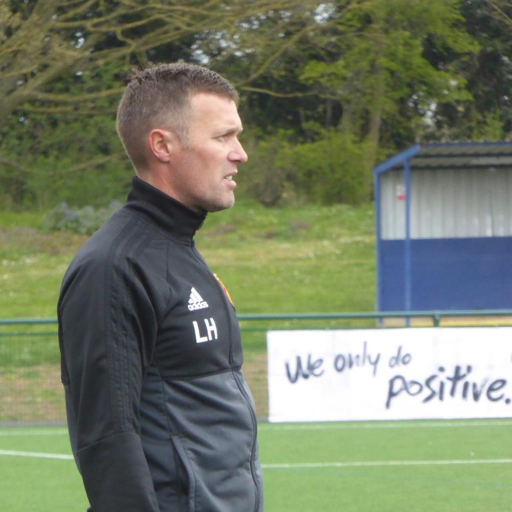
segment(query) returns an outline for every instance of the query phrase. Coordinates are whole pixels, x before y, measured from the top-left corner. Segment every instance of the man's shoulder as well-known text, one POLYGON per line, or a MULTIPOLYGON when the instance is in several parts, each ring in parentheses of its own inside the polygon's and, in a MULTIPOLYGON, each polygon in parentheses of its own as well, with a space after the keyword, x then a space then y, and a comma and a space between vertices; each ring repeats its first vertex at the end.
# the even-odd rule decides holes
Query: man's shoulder
POLYGON ((86 266, 91 267, 102 267, 122 262, 128 258, 130 253, 130 248, 133 247, 133 242, 140 238, 143 232, 143 228, 132 214, 123 208, 115 213, 104 225, 89 238, 77 253, 73 259, 70 267, 86 266))
POLYGON ((102 227, 91 236, 77 253, 77 257, 82 255, 95 256, 102 258, 106 255, 117 245, 121 242, 136 225, 132 220, 131 215, 123 208, 115 213, 102 227))
POLYGON ((153 242, 159 239, 154 230, 132 212, 122 209, 117 212, 95 233, 91 236, 74 257, 67 269, 62 282, 59 300, 59 310, 66 305, 65 298, 77 293, 88 293, 92 289, 100 289, 105 292, 112 289, 134 291, 138 283, 150 286, 155 293, 160 289, 158 285, 162 276, 166 276, 166 248, 165 243, 153 242))
POLYGON ((96 232, 90 237, 76 254, 71 263, 68 272, 81 268, 95 269, 121 268, 126 267, 127 263, 135 264, 139 263, 143 266, 147 259, 156 260, 166 257, 167 245, 171 240, 164 236, 151 224, 127 207, 123 207, 119 210, 96 232))

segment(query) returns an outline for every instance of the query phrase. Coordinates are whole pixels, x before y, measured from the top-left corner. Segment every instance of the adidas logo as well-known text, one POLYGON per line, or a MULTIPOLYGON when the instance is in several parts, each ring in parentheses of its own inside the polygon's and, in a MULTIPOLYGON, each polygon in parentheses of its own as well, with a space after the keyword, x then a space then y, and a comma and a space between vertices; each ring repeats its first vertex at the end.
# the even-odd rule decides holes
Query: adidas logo
POLYGON ((191 290, 190 297, 188 303, 188 309, 191 311, 207 308, 208 308, 208 303, 205 301, 203 299, 194 287, 192 287, 191 290))

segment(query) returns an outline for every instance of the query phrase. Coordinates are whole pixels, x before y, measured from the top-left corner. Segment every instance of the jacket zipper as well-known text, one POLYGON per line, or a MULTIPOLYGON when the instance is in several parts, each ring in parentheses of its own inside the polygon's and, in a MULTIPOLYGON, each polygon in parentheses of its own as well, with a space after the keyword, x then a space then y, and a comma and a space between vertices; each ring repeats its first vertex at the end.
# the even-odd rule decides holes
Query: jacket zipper
POLYGON ((260 489, 258 483, 258 479, 255 473, 255 467, 254 467, 256 455, 257 427, 257 423, 255 414, 249 398, 238 375, 232 370, 232 374, 243 397, 251 416, 253 427, 253 442, 252 446, 250 464, 251 470, 251 474, 255 485, 256 491, 255 507, 254 511, 256 512, 259 510, 260 494, 260 489))
POLYGON ((260 489, 258 483, 258 479, 255 473, 256 445, 257 443, 257 422, 255 412, 252 407, 250 398, 247 394, 239 377, 233 369, 233 346, 231 313, 230 315, 229 307, 225 293, 217 279, 202 259, 202 258, 197 255, 195 247, 191 247, 195 256, 206 268, 211 277, 215 282, 217 289, 221 294, 229 329, 229 361, 232 374, 239 390, 245 402, 251 416, 253 431, 253 437, 250 462, 251 474, 256 490, 256 495, 254 512, 258 512, 260 500, 260 489))

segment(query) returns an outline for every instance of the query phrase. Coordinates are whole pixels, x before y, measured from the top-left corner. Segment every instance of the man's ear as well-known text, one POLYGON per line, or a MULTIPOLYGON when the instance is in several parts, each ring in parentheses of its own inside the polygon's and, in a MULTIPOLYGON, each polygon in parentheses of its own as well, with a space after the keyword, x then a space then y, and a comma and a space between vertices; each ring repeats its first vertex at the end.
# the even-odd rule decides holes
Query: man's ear
POLYGON ((150 153, 162 163, 167 163, 170 161, 172 152, 175 148, 178 141, 176 136, 173 132, 161 129, 153 129, 149 134, 148 140, 150 153))

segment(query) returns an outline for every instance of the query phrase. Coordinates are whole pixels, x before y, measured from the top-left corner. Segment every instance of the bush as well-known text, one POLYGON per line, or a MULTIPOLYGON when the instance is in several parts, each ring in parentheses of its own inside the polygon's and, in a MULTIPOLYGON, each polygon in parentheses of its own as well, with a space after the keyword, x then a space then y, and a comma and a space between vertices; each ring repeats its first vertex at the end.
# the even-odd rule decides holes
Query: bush
POLYGON ((298 193, 310 200, 324 204, 344 203, 357 204, 368 200, 371 191, 365 189, 366 177, 365 153, 366 147, 364 143, 354 141, 349 134, 334 130, 325 132, 320 140, 288 148, 287 154, 281 156, 281 161, 290 168, 288 173, 298 193))
POLYGON ((292 200, 294 203, 296 199, 293 186, 287 173, 289 169, 280 162, 281 155, 285 153, 290 145, 288 141, 290 134, 284 131, 280 131, 271 137, 260 136, 243 142, 245 148, 249 155, 249 162, 240 169, 241 175, 240 179, 241 187, 239 196, 253 198, 266 206, 272 206, 292 200))
POLYGON ((317 140, 305 143, 290 142, 289 133, 282 131, 271 137, 248 141, 245 145, 250 157, 248 164, 241 169, 242 195, 252 197, 268 206, 289 202, 308 201, 324 204, 344 203, 355 204, 368 201, 372 190, 367 190, 365 155, 366 143, 354 141, 349 134, 336 130, 324 130, 320 129, 316 135, 317 140))
POLYGON ((91 205, 80 209, 71 209, 66 202, 61 203, 47 214, 43 222, 43 229, 46 231, 70 231, 81 234, 91 234, 99 229, 123 204, 119 201, 111 201, 107 207, 94 209, 91 205))

